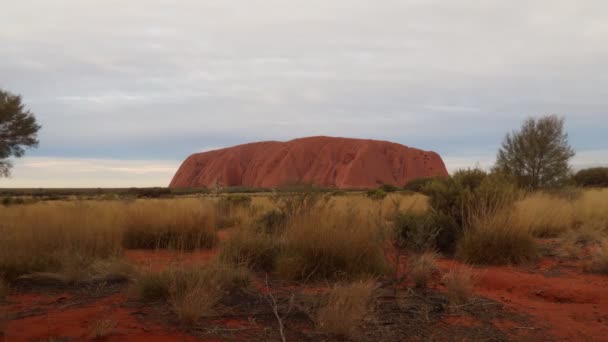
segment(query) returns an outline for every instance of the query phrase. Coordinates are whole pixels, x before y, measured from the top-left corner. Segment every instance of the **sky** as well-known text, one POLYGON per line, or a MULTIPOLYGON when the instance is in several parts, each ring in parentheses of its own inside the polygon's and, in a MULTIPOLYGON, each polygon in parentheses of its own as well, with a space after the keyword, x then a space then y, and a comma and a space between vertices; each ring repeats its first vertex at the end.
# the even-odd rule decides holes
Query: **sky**
POLYGON ((574 168, 608 164, 608 4, 605 0, 457 1, 419 0, 246 0, 128 0, 22 0, 3 3, 0 12, 0 88, 23 95, 23 101, 42 125, 39 148, 29 150, 24 158, 16 159, 11 178, 0 178, 0 187, 105 187, 166 186, 184 158, 193 153, 260 140, 286 140, 306 136, 323 135, 386 140, 440 153, 450 171, 465 167, 490 167, 505 133, 516 130, 527 117, 555 114, 565 117, 569 141, 578 154, 572 161, 574 168))

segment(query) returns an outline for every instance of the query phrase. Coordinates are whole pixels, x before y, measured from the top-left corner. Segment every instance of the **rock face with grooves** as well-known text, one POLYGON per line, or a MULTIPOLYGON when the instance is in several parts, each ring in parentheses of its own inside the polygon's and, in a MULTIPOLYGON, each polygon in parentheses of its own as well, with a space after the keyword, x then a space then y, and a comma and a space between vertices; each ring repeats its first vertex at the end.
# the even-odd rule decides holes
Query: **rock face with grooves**
POLYGON ((385 141, 328 137, 321 136, 297 139, 285 142, 272 141, 251 143, 191 155, 181 165, 170 184, 170 188, 205 187, 212 187, 218 184, 225 186, 244 186, 264 188, 303 184, 324 187, 347 188, 374 188, 384 184, 401 186, 414 179, 426 177, 448 176, 447 170, 440 156, 436 152, 425 151, 385 141))

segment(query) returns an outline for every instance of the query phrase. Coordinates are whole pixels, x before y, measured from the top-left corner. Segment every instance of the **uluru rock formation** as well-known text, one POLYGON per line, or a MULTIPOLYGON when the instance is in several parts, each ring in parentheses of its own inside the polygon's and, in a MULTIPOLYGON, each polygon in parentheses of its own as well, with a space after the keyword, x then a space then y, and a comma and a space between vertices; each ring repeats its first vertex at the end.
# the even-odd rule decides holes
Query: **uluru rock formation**
POLYGON ((285 142, 272 141, 251 143, 191 155, 182 164, 169 185, 171 188, 206 187, 214 186, 219 183, 223 186, 245 186, 265 188, 302 184, 324 187, 347 188, 374 188, 384 184, 401 186, 414 179, 449 175, 440 156, 434 152, 421 150, 390 142, 374 140, 328 137, 321 136, 296 139, 285 142))

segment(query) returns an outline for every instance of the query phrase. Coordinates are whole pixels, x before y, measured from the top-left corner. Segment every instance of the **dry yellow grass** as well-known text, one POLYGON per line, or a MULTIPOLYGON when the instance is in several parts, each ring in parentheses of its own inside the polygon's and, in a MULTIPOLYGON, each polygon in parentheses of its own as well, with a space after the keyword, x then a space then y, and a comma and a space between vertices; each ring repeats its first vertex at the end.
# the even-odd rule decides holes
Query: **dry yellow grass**
POLYGON ((356 332, 362 320, 370 314, 370 301, 376 285, 375 281, 371 280, 361 280, 350 283, 334 285, 328 296, 327 301, 318 309, 316 317, 319 328, 324 331, 343 336, 353 336, 356 332))
POLYGON ((121 224, 121 203, 99 202, 44 202, 26 206, 0 207, 0 271, 6 278, 12 278, 21 274, 38 271, 58 271, 76 260, 81 260, 85 265, 92 260, 113 258, 120 255, 122 235, 121 224))
POLYGON ((142 273, 135 278, 132 291, 138 299, 146 302, 167 301, 181 322, 187 324, 193 324, 201 317, 210 313, 213 307, 226 293, 245 286, 249 283, 249 273, 247 269, 215 261, 203 267, 174 267, 160 273, 151 271, 142 273))
POLYGON ((106 337, 114 333, 117 323, 116 321, 110 318, 104 318, 93 321, 89 328, 90 332, 89 333, 89 338, 94 339, 101 339, 106 337))
POLYGON ((301 217, 296 218, 291 221, 282 237, 281 251, 278 257, 276 267, 277 272, 284 277, 293 279, 350 277, 364 275, 380 275, 385 273, 388 269, 383 247, 386 236, 377 213, 367 210, 357 210, 352 207, 343 211, 331 209, 319 209, 301 217))
POLYGON ((594 273, 603 274, 608 275, 608 239, 603 241, 602 245, 594 252, 589 270, 594 273))
POLYGON ((538 248, 529 228, 518 223, 517 216, 511 211, 506 208, 497 212, 478 213, 471 217, 471 221, 464 230, 463 235, 458 242, 456 252, 456 256, 463 261, 476 264, 515 264, 526 261, 532 260, 538 257, 538 248))
POLYGON ((182 250, 188 250, 213 247, 217 243, 216 224, 216 208, 210 200, 188 198, 186 199, 160 200, 140 200, 128 205, 124 219, 124 245, 128 248, 170 248, 182 250))
POLYGON ((412 256, 409 262, 408 271, 409 274, 414 283, 415 287, 420 288, 426 288, 429 281, 432 279, 433 273, 437 268, 436 261, 438 257, 436 253, 430 252, 420 254, 412 256))
POLYGON ((458 266, 460 267, 453 268, 443 276, 442 281, 446 288, 450 305, 454 311, 459 306, 467 303, 472 295, 474 284, 474 274, 472 269, 467 266, 458 266))
POLYGON ((582 227, 589 227, 593 229, 608 232, 608 190, 593 189, 582 191, 580 195, 570 199, 544 193, 533 193, 517 203, 515 210, 516 224, 524 227, 528 227, 535 236, 547 237, 552 236, 557 236, 571 229, 576 229, 582 227))
POLYGON ((213 246, 217 240, 214 221, 215 207, 210 199, 183 198, 185 199, 119 201, 54 201, 0 208, 0 274, 10 279, 25 273, 38 272, 81 272, 96 259, 114 259, 121 256, 124 245, 136 247, 168 247, 182 249, 188 249, 213 246))

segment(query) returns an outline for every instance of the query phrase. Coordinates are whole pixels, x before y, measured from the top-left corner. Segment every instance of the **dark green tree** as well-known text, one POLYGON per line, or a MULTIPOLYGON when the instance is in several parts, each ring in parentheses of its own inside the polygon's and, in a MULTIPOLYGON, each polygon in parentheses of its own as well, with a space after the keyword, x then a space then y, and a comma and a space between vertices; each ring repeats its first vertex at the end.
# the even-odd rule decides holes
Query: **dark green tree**
POLYGON ((537 119, 529 118, 523 124, 520 131, 516 131, 507 134, 498 152, 495 170, 514 177, 520 186, 532 189, 546 188, 558 186, 567 181, 570 171, 569 160, 576 154, 568 142, 568 136, 564 129, 564 119, 554 115, 548 115, 537 119))
POLYGON ((12 165, 9 157, 19 157, 23 156, 25 152, 25 148, 38 146, 37 133, 41 127, 36 121, 34 114, 25 108, 22 102, 21 96, 0 89, 0 177, 5 177, 9 176, 12 165))

